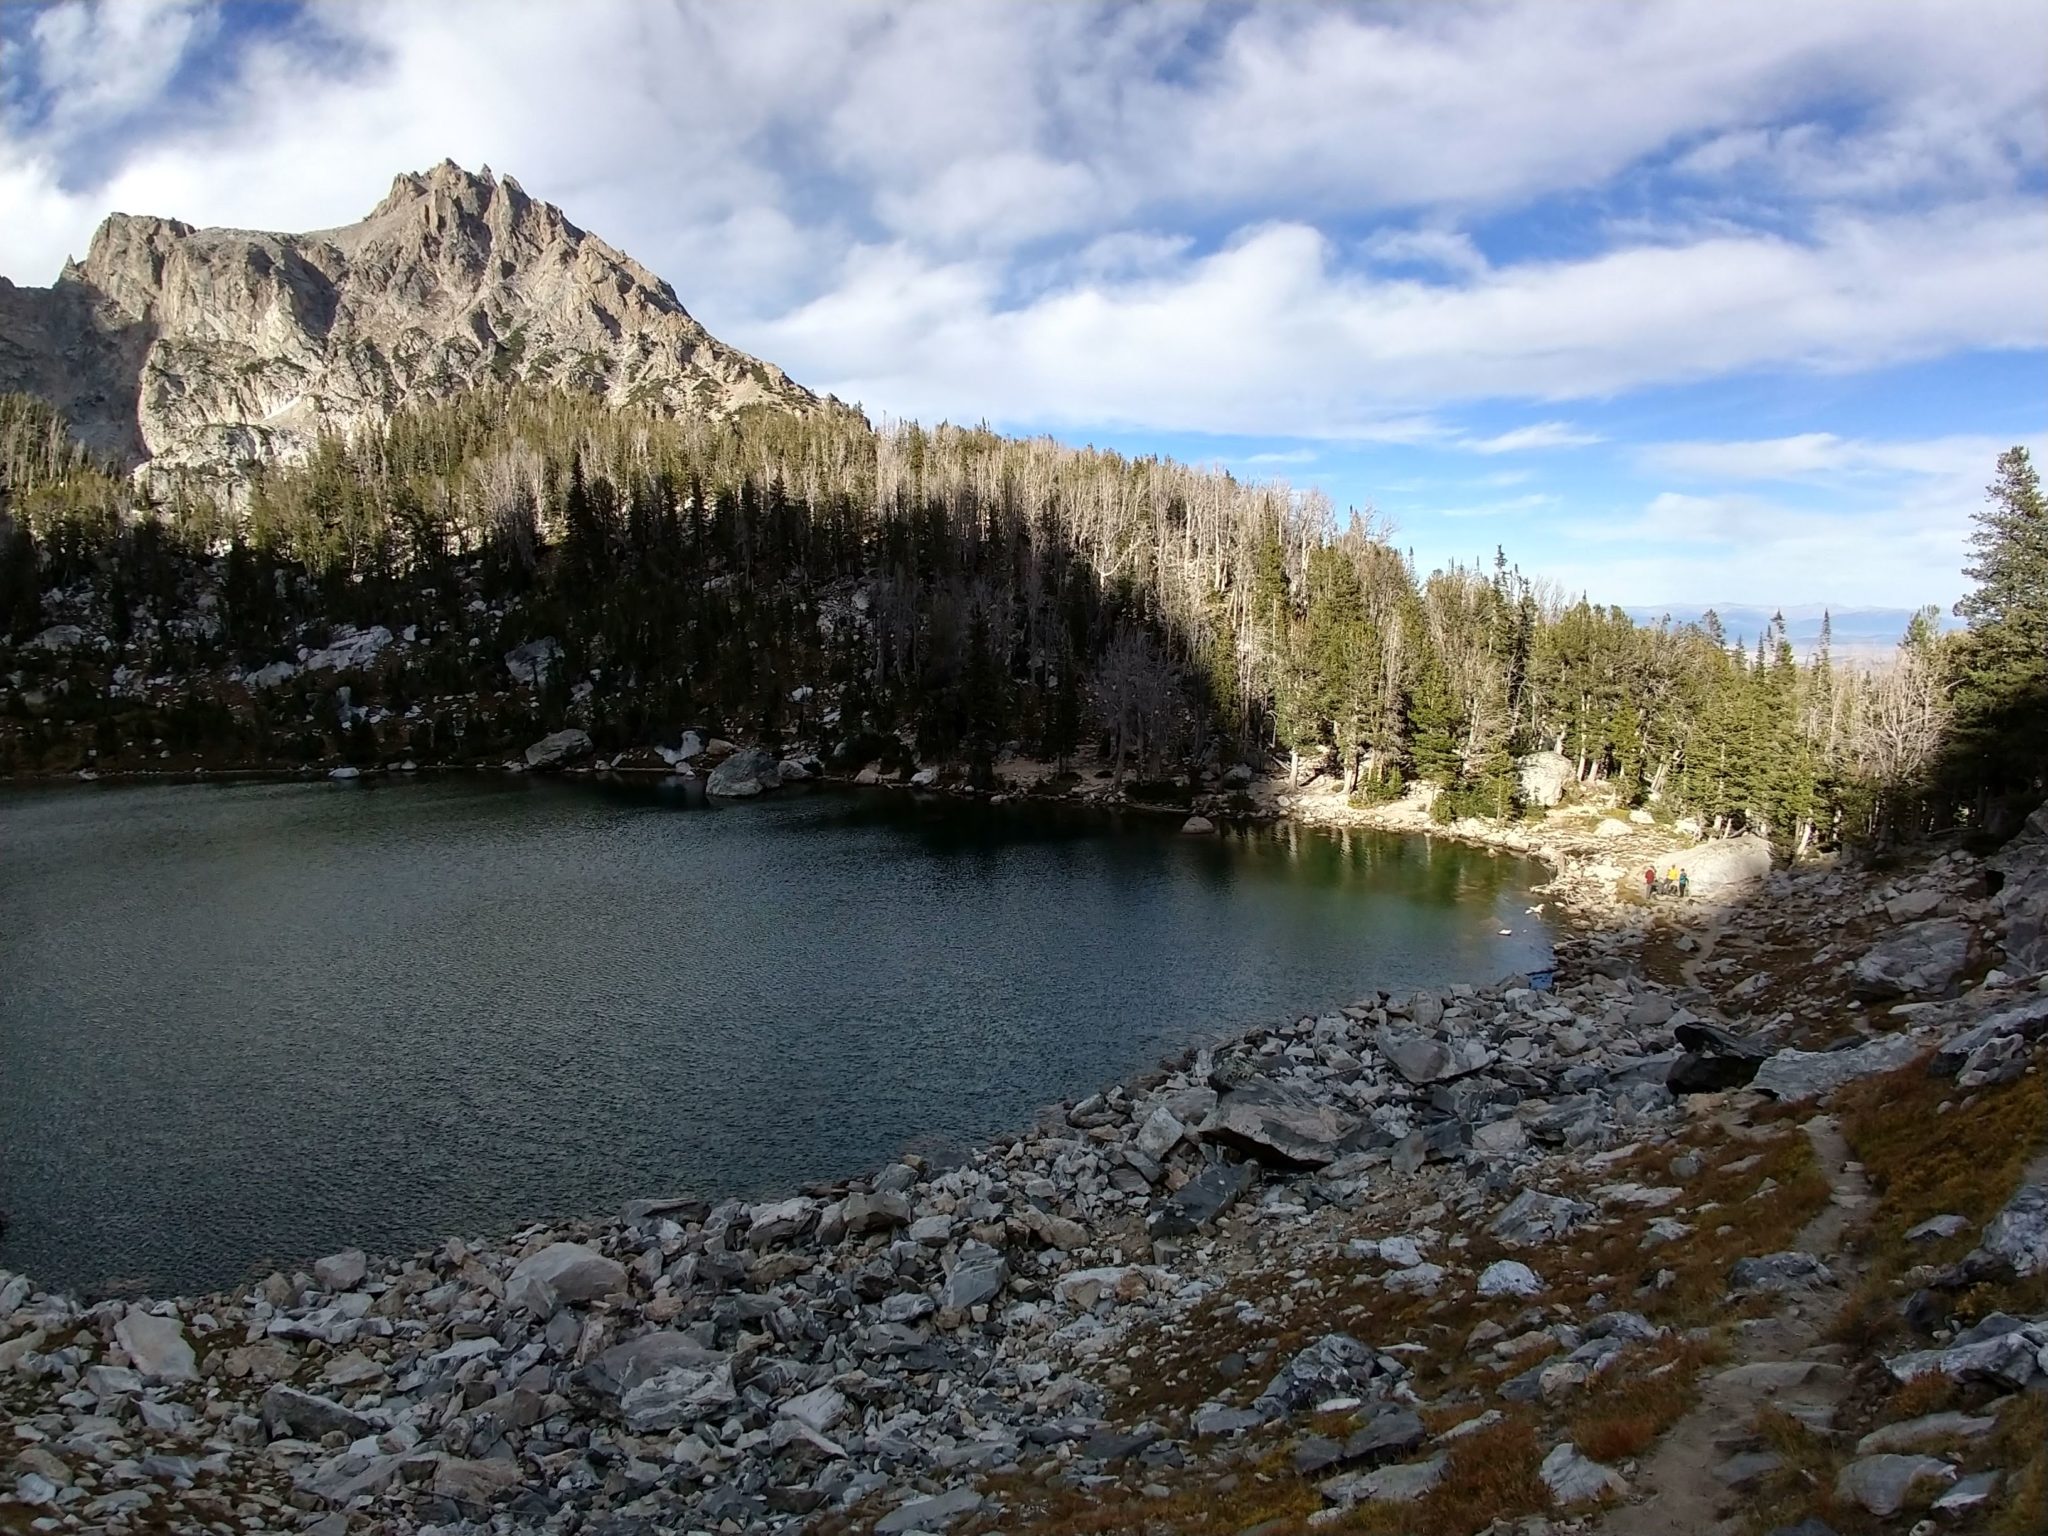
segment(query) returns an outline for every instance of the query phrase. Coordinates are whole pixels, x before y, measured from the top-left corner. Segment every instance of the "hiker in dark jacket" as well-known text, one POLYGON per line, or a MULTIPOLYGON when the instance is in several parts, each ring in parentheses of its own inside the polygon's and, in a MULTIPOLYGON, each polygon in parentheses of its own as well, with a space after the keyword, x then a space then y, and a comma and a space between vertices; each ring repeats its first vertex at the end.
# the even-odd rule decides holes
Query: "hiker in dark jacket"
POLYGON ((1681 868, 1678 875, 1678 893, 1681 899, 1687 898, 1689 890, 1689 874, 1685 869, 1681 868))

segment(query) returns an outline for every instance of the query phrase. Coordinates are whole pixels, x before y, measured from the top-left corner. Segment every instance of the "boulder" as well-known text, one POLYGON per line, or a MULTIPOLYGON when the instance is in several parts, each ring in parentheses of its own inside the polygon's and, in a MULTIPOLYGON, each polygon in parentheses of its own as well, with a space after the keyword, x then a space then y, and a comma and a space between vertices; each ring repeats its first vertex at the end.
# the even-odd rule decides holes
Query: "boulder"
POLYGON ((1944 1347, 1885 1358, 1884 1367, 1894 1380, 1903 1383, 1938 1374, 1956 1382, 1988 1382, 2007 1392, 2023 1390, 2044 1373, 2040 1355, 2048 1348, 2048 1320, 2031 1324, 2002 1313, 1992 1313, 1944 1347))
POLYGON ((1560 803, 1568 786, 1576 782, 1576 767, 1572 760, 1555 751, 1542 751, 1523 756, 1516 764, 1522 799, 1527 804, 1544 808, 1554 807, 1560 803))
POLYGON ((1192 1234, 1215 1220, 1257 1183, 1261 1171, 1257 1162, 1210 1164, 1149 1216, 1148 1231, 1154 1238, 1171 1238, 1192 1234))
POLYGON ((1687 878, 1689 894, 1700 897, 1716 897, 1732 894, 1751 887, 1769 875, 1772 865, 1772 855, 1768 840, 1751 834, 1706 842, 1687 851, 1678 861, 1687 878))
POLYGON ((722 1356, 702 1364, 676 1364, 639 1382, 622 1393, 618 1407, 629 1431, 642 1436, 690 1427, 708 1417, 721 1416, 738 1400, 730 1359, 722 1356))
POLYGON ((1911 1035, 1899 1034, 1878 1037, 1853 1048, 1820 1052, 1781 1050, 1772 1055, 1759 1069, 1750 1087, 1786 1101, 1800 1101, 1820 1097, 1845 1083, 1903 1067, 1915 1059, 1925 1047, 1911 1035))
POLYGON ((550 672, 562 661, 562 648, 557 640, 550 636, 526 642, 504 653, 504 665, 514 682, 537 687, 544 685, 550 672))
POLYGON ((706 783, 706 794, 724 798, 741 798, 755 796, 781 785, 780 764, 774 756, 758 748, 733 753, 712 770, 706 783))
POLYGON ((79 626, 70 624, 57 624, 45 628, 25 643, 22 649, 47 651, 56 653, 74 650, 85 642, 85 633, 79 626))
POLYGON ((1945 1485, 1953 1481, 1958 1473, 1951 1464, 1925 1455, 1881 1454, 1859 1458, 1844 1465, 1837 1476, 1835 1492, 1838 1500, 1857 1504, 1874 1516, 1887 1517, 1897 1514, 1904 1506, 1913 1484, 1924 1480, 1945 1485))
POLYGON ((2006 968, 2023 976, 2048 971, 2048 803, 2034 811, 2019 834, 1987 862, 1987 867, 2004 878, 1996 899, 2003 923, 2006 968))
POLYGON ((1198 814, 1187 817, 1180 830, 1185 835, 1204 835, 1213 834, 1216 830, 1215 824, 1207 817, 1198 814))
POLYGON ((1493 1063, 1494 1055, 1480 1040, 1460 1037, 1447 1042, 1426 1036, 1398 1034, 1383 1028, 1377 1034, 1377 1044, 1382 1054, 1409 1083, 1420 1086, 1468 1075, 1482 1070, 1493 1063))
POLYGON ((910 775, 908 782, 911 787, 928 788, 936 785, 941 772, 937 766, 926 766, 918 769, 910 775))
POLYGON ((527 767, 535 772, 557 770, 592 753, 593 743, 587 732, 577 728, 569 728, 551 734, 525 749, 524 758, 527 767))
POLYGON ((518 1262, 506 1284, 506 1303, 537 1318, 549 1318, 559 1305, 586 1303, 626 1289, 626 1271, 622 1265, 579 1243, 557 1242, 518 1262))
POLYGON ((1543 1293, 1545 1286, 1540 1277, 1525 1264, 1511 1260, 1499 1260, 1488 1266, 1481 1274, 1477 1283, 1478 1294, 1483 1297, 1498 1297, 1502 1296, 1533 1297, 1543 1293))
POLYGON ((799 1421, 818 1434, 825 1434, 847 1411, 848 1403, 844 1395, 828 1384, 782 1403, 778 1410, 779 1415, 799 1421))
POLYGON ((981 1510, 984 1497, 970 1488, 960 1487, 932 1497, 913 1499, 876 1521, 873 1529, 877 1536, 903 1536, 907 1533, 923 1531, 941 1532, 957 1520, 981 1510))
POLYGON ((1185 1134, 1186 1128, 1167 1106, 1161 1105, 1152 1111, 1140 1127, 1134 1141, 1137 1149, 1156 1162, 1165 1157, 1185 1134))
POLYGON ((1612 1468, 1586 1458, 1571 1442, 1562 1442, 1546 1454, 1538 1473, 1558 1504, 1568 1506, 1620 1495, 1626 1492, 1627 1484, 1612 1468))
POLYGON ((940 1303, 944 1308, 961 1310, 991 1300, 999 1294, 1008 1276, 1007 1262, 999 1251, 982 1243, 970 1240, 962 1245, 953 1268, 942 1287, 940 1303))
POLYGON ((778 1202, 750 1207, 747 1237, 748 1245, 757 1251, 798 1238, 811 1229, 817 1220, 818 1208, 816 1201, 802 1196, 778 1202))
POLYGON ((1551 1242, 1594 1214, 1593 1207, 1569 1198, 1525 1189, 1514 1198, 1488 1228, 1492 1235, 1511 1246, 1533 1246, 1551 1242))
POLYGON ((2008 1264, 2020 1278, 2048 1271, 2048 1185, 2035 1183, 2023 1186, 1986 1227, 1980 1246, 1993 1260, 2008 1264))
POLYGON ((1817 1256, 1801 1251, 1787 1251, 1738 1260, 1730 1271, 1730 1290, 1737 1292, 1776 1294, 1808 1290, 1836 1283, 1834 1275, 1817 1256))
POLYGON ((135 1370, 145 1378, 167 1382, 185 1382, 197 1380, 196 1358, 178 1318, 157 1316, 136 1308, 131 1310, 116 1323, 114 1331, 116 1340, 129 1356, 135 1370))
POLYGON ((261 1399, 261 1420, 270 1438, 288 1437, 316 1441, 329 1432, 340 1432, 352 1441, 376 1432, 379 1426, 340 1403, 278 1383, 268 1388, 261 1399))
POLYGON ((1328 1334, 1297 1352, 1259 1395, 1254 1406, 1272 1417, 1284 1417, 1334 1398, 1369 1396, 1391 1382, 1374 1352, 1351 1335, 1328 1334))
POLYGON ((1448 1462, 1447 1454, 1440 1453, 1421 1462, 1391 1465, 1368 1472, 1333 1479, 1318 1486, 1325 1496, 1341 1506, 1361 1503, 1412 1503, 1424 1497, 1442 1481, 1448 1462))
POLYGON ((306 671, 345 671, 369 665, 393 643, 394 637, 388 628, 378 625, 359 631, 352 626, 341 626, 334 631, 327 646, 309 653, 301 660, 306 671))
POLYGON ((2016 1039, 2027 1047, 2048 1037, 2048 994, 2040 994, 1997 1010, 1970 1029, 1948 1040, 1936 1051, 1929 1064, 1930 1073, 1939 1076, 1956 1076, 1983 1050, 2003 1039, 2016 1039))
POLYGON ((1614 839, 1626 837, 1633 831, 1630 824, 1624 820, 1612 817, 1603 817, 1594 827, 1594 836, 1601 839, 1614 839))
POLYGON ((909 1225, 912 1218, 911 1206, 903 1194, 892 1191, 880 1191, 874 1193, 856 1192, 847 1196, 842 1206, 842 1217, 847 1235, 857 1236, 878 1230, 909 1225))
POLYGON ((1668 1069, 1667 1086, 1674 1095, 1724 1091, 1749 1085, 1770 1053, 1763 1046, 1702 1021, 1686 1020, 1676 1026, 1677 1039, 1686 1052, 1668 1069))
POLYGON ((1340 1156, 1344 1143, 1360 1129, 1360 1122, 1331 1105, 1266 1079, 1254 1079, 1225 1092, 1200 1128, 1202 1139, 1228 1147, 1273 1166, 1285 1168, 1326 1167, 1340 1156))
POLYGON ((435 1464, 431 1486, 437 1496, 474 1508, 487 1507, 497 1498, 518 1487, 524 1480, 524 1474, 518 1462, 510 1459, 473 1459, 449 1456, 435 1464))
POLYGON ((343 1292, 355 1289, 366 1279, 368 1269, 366 1256, 361 1249, 349 1249, 315 1261, 313 1271, 314 1278, 322 1289, 333 1292, 343 1292))
POLYGON ((1947 994, 1969 962, 1972 933, 1967 925, 1955 919, 1931 918, 1905 925, 1866 953, 1855 963, 1851 986, 1857 996, 1872 1001, 1947 994))

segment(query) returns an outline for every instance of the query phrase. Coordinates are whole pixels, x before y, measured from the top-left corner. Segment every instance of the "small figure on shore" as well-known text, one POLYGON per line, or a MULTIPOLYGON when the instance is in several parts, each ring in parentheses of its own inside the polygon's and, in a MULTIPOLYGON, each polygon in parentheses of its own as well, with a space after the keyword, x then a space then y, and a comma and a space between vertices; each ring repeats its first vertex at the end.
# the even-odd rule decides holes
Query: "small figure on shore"
POLYGON ((1678 870, 1678 879, 1677 886, 1680 899, 1687 899, 1689 892, 1689 874, 1683 867, 1678 870))
POLYGON ((1656 873, 1654 867, 1646 867, 1644 874, 1646 893, 1646 898, 1654 896, 1656 887, 1656 873))
POLYGON ((1667 892, 1677 892, 1680 870, 1674 863, 1669 868, 1666 878, 1665 888, 1667 892))

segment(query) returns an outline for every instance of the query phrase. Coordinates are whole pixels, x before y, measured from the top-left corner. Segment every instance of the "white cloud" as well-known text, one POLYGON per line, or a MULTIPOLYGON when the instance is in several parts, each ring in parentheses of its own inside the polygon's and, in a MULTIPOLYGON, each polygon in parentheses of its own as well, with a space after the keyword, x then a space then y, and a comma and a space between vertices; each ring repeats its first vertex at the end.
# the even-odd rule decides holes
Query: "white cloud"
POLYGON ((1554 448, 1588 446, 1606 441, 1602 434, 1576 428, 1568 422, 1547 421, 1515 429, 1487 438, 1465 440, 1459 445, 1478 454, 1491 455, 1554 448))
POLYGON ((1551 493, 1531 493, 1520 496, 1485 502, 1431 508, 1435 516, 1457 520, 1508 517, 1546 511, 1559 505, 1560 497, 1551 493))
POLYGON ((1988 479, 1994 458, 2011 443, 1987 435, 1960 435, 1931 439, 1893 440, 1848 439, 1823 431, 1770 439, 1672 442, 1644 446, 1639 457, 1652 470, 1708 478, 1791 481, 1868 474, 1954 476, 1988 479))
POLYGON ((983 261, 932 263, 904 245, 857 250, 833 291, 753 332, 794 373, 893 413, 1065 424, 1100 422, 1189 430, 1328 437, 1366 435, 1386 416, 1485 398, 1579 399, 1763 368, 1833 371, 1881 366, 1968 347, 2038 347, 2048 282, 2037 256, 2048 243, 2048 211, 2020 201, 1910 215, 1835 220, 1813 245, 1760 234, 1628 247, 1579 260, 1511 265, 1465 285, 1382 279, 1335 266, 1329 241, 1303 224, 1269 225, 1166 273, 1125 281, 1083 281, 1006 307, 998 267, 983 261))
POLYGON ((1488 262, 1467 234, 1453 230, 1396 228, 1379 231, 1362 242, 1361 253, 1370 264, 1386 266, 1420 265, 1465 275, 1476 275, 1487 270, 1488 262))
POLYGON ((71 0, 40 11, 30 29, 42 88, 49 93, 51 118, 60 130, 71 134, 121 117, 153 103, 181 66, 188 50, 212 30, 213 15, 202 0, 106 0, 97 6, 71 0))
MULTIPOLYGON (((1394 444, 1494 456, 1586 445, 1610 435, 1569 420, 1630 391, 1761 372, 1840 374, 1976 349, 2044 346, 2048 81, 2020 63, 2048 50, 2048 11, 2035 0, 1977 0, 1962 26, 1950 0, 1646 0, 1620 8, 1515 0, 1452 7, 1168 6, 655 0, 344 0, 250 42, 203 0, 53 5, 13 31, 0 85, 0 273, 45 283, 114 208, 245 227, 316 228, 360 218, 401 170, 489 162, 662 274, 712 330, 876 411, 1091 431, 1111 427, 1394 444), (1455 424, 1477 404, 1531 424, 1482 437, 1455 424), (176 85, 198 63, 205 91, 176 85)), ((1989 460, 1977 435, 1887 443, 1851 427, 1829 434, 1659 444, 1629 461, 1651 476, 1615 523, 1650 523, 1628 539, 1586 540, 1643 591, 1700 592, 1713 582, 1657 582, 1646 538, 1677 538, 1707 573, 1782 578, 1786 557, 1883 585, 1909 568, 1947 569, 1989 460), (1798 501, 1825 495, 1899 537, 1866 554, 1849 522, 1813 522, 1798 501), (1685 524, 1743 527, 1750 545, 1684 535, 1685 524), (1741 495, 1760 483, 1789 487, 1784 507, 1741 495), (1944 533, 1887 523, 1904 506, 1944 533)), ((1469 515, 1503 516, 1517 500, 1464 479, 1423 497, 1469 515)))

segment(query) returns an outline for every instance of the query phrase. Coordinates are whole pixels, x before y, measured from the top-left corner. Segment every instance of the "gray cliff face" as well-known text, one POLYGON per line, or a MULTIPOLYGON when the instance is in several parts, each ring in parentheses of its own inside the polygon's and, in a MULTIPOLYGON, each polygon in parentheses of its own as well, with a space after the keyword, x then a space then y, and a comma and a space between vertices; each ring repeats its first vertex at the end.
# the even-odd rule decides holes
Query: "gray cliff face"
POLYGON ((0 278, 0 389, 40 395, 64 412, 86 444, 123 462, 231 474, 244 460, 302 459, 323 428, 349 432, 409 403, 447 397, 496 380, 564 387, 676 413, 720 417, 754 404, 805 412, 821 402, 774 367, 720 343, 686 312, 666 282, 505 179, 443 163, 423 175, 399 175, 389 194, 361 223, 298 235, 192 227, 168 218, 114 214, 98 229, 84 263, 71 262, 51 289, 22 288, 0 278))

